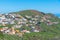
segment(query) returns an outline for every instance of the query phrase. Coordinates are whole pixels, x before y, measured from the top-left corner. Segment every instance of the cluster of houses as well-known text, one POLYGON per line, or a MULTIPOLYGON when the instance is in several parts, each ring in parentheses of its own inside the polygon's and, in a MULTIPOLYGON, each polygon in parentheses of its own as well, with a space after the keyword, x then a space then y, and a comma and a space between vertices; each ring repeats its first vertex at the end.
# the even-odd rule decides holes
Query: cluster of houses
POLYGON ((0 25, 4 26, 6 27, 0 28, 0 31, 4 32, 2 33, 13 34, 21 34, 21 36, 24 32, 25 33, 38 32, 40 32, 42 30, 40 26, 41 22, 46 22, 47 25, 58 24, 58 22, 52 22, 49 20, 46 19, 52 18, 50 16, 46 15, 42 17, 41 17, 38 15, 33 15, 29 16, 29 15, 22 16, 18 14, 0 14, 0 25), (30 28, 32 29, 30 30, 28 30, 21 27, 26 26, 30 28), (12 27, 11 25, 11 28, 5 26, 8 24, 13 25, 12 27), (23 29, 21 30, 19 28, 23 29), (18 29, 19 29, 20 30, 16 30, 18 29))
POLYGON ((48 19, 51 19, 53 17, 46 15, 42 17, 41 22, 44 22, 48 25, 52 25, 60 23, 58 22, 53 22, 48 19))

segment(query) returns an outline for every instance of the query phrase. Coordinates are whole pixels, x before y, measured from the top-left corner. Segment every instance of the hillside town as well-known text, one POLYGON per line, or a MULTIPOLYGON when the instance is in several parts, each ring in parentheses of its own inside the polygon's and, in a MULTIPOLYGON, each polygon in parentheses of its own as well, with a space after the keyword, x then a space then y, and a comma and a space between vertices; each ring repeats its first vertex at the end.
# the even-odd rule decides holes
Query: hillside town
POLYGON ((52 16, 45 15, 41 17, 38 15, 30 15, 32 16, 27 15, 21 16, 23 15, 15 14, 0 14, 0 26, 4 26, 1 28, 0 27, 0 31, 4 33, 2 34, 7 34, 14 35, 15 34, 21 36, 25 33, 37 32, 41 32, 42 30, 42 28, 40 26, 41 23, 44 23, 48 26, 60 23, 57 21, 58 22, 54 22, 56 21, 52 22, 49 20, 51 17, 52 16), (13 25, 9 27, 9 26, 6 25, 13 25), (27 29, 24 28, 27 27, 27 29))

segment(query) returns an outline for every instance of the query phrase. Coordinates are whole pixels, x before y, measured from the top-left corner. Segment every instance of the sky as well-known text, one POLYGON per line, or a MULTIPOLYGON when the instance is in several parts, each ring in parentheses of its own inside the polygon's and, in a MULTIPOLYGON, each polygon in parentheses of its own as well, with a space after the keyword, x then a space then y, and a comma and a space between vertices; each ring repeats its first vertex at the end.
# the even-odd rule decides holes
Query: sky
POLYGON ((57 14, 55 13, 60 14, 60 0, 0 0, 0 13, 6 13, 19 11, 23 10, 27 10, 31 9, 41 11, 46 13, 50 13, 57 14))

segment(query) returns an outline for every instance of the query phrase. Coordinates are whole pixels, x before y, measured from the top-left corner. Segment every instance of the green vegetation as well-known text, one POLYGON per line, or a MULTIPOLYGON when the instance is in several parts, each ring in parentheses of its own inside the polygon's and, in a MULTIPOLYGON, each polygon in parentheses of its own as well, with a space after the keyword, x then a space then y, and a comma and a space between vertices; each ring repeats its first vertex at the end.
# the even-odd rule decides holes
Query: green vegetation
POLYGON ((42 32, 38 33, 35 33, 25 34, 23 38, 25 40, 59 40, 60 39, 60 35, 58 34, 46 32, 42 32))

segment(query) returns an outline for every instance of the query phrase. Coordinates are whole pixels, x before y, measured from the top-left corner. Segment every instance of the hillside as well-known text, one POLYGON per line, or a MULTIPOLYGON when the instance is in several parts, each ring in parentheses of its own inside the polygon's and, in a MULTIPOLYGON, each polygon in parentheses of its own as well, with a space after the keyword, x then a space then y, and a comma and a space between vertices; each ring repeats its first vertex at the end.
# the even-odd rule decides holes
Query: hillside
MULTIPOLYGON (((21 28, 18 28, 18 30, 25 29, 31 31, 31 33, 25 33, 22 38, 23 40, 59 40, 60 36, 59 34, 60 34, 60 19, 52 14, 51 13, 44 13, 44 12, 40 12, 35 10, 24 10, 25 11, 13 12, 8 14, 9 14, 15 15, 16 13, 18 20, 16 20, 14 18, 15 24, 8 24, 6 26, 8 26, 8 27, 12 27, 12 25, 18 25, 18 23, 21 18, 25 18, 28 21, 25 23, 28 24, 28 26, 25 25, 24 23, 21 28), (37 32, 31 31, 33 28, 30 27, 34 27, 35 29, 34 30, 37 30, 37 32), (23 17, 19 18, 20 16, 18 17, 18 15, 21 15, 23 17), (30 22, 31 20, 32 22, 30 22), (28 16, 28 17, 25 17, 28 16), (36 22, 34 23, 34 22, 36 22), (32 22, 33 22, 33 23, 32 22), (31 25, 32 24, 32 25, 31 25), (57 37, 57 38, 56 38, 57 37)), ((12 38, 12 40, 19 40, 20 38, 15 35, 12 36, 12 35, 10 35, 8 36, 8 35, 5 35, 6 40, 11 40, 10 38, 12 38), (11 37, 8 39, 8 37, 11 37), (14 36, 16 39, 14 39, 14 36)), ((13 19, 9 17, 10 19, 13 19)), ((5 27, 5 26, 2 26, 2 27, 5 27)), ((25 21, 24 21, 25 22, 25 21)), ((20 24, 19 24, 20 25, 20 24)))

